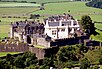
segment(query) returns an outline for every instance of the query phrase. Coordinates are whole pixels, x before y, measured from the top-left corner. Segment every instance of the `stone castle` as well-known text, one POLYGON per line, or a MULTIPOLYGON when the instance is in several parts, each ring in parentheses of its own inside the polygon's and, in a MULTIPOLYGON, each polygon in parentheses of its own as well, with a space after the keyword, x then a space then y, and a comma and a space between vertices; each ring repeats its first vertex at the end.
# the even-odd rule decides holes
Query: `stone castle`
POLYGON ((52 16, 46 19, 44 19, 44 23, 39 23, 34 21, 30 21, 24 20, 26 21, 18 21, 14 23, 11 23, 10 32, 10 38, 14 38, 14 39, 18 38, 20 42, 22 42, 34 45, 39 45, 49 48, 47 47, 56 46, 63 45, 67 45, 71 43, 73 44, 74 43, 80 43, 80 40, 79 40, 81 36, 84 36, 84 34, 82 30, 82 27, 78 20, 74 19, 71 15, 67 14, 62 14, 64 15, 52 16), (75 39, 76 38, 78 39, 75 39), (74 41, 75 40, 77 41, 74 41))

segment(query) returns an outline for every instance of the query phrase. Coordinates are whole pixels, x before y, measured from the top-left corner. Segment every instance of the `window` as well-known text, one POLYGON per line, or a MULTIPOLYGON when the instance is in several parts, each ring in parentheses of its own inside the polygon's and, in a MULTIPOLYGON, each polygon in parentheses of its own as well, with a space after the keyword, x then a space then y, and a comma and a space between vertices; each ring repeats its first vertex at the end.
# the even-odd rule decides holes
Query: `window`
POLYGON ((56 30, 53 30, 52 33, 52 35, 56 35, 56 30))
POLYGON ((61 29, 61 32, 64 32, 65 30, 66 29, 61 29))
POLYGON ((78 24, 77 23, 75 20, 73 24, 74 26, 78 24))

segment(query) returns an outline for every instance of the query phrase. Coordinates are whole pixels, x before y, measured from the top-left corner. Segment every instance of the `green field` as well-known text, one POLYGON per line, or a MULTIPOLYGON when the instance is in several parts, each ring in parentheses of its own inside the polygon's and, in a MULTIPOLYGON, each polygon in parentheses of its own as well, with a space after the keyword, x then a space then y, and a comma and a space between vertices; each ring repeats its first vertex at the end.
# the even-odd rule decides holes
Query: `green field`
POLYGON ((74 16, 75 18, 80 19, 82 15, 90 15, 93 21, 98 21, 102 22, 102 9, 93 8, 91 7, 87 7, 85 4, 85 2, 67 2, 65 3, 50 3, 45 5, 45 10, 41 10, 36 12, 33 12, 33 14, 37 14, 48 15, 52 15, 59 14, 68 13, 74 16), (71 10, 70 11, 70 12, 67 11, 71 10))
MULTIPOLYGON (((85 2, 64 2, 60 3, 49 3, 44 5, 45 10, 39 10, 39 8, 35 7, 26 7, 28 8, 24 7, 21 7, 17 8, 19 7, 13 8, 0 8, 0 21, 1 19, 0 26, 0 37, 4 38, 2 37, 7 36, 7 34, 9 31, 9 25, 11 22, 24 20, 30 17, 28 16, 31 14, 40 14, 44 16, 45 17, 41 17, 40 20, 42 20, 42 19, 52 15, 56 15, 60 14, 59 15, 64 13, 68 13, 74 16, 74 18, 79 19, 81 19, 81 16, 86 15, 92 16, 91 17, 93 21, 95 21, 102 22, 102 9, 99 9, 85 6, 85 2), (19 18, 14 18, 14 16, 21 17, 19 18), (8 16, 10 16, 13 18, 8 18, 8 16), (2 18, 4 16, 7 18, 2 18), (70 12, 67 11, 71 10, 70 11, 70 12), (39 11, 36 11, 37 10, 39 11)), ((102 26, 97 24, 95 25, 97 28, 101 28, 102 26)), ((12 4, 11 2, 7 3, 8 2, 4 3, 6 2, 0 2, 1 4, 5 3, 6 4, 12 4)), ((42 1, 40 0, 39 0, 37 1, 42 1)), ((47 1, 52 1, 50 0, 49 0, 47 1)), ((54 1, 59 1, 57 0, 56 0, 54 1)), ((25 4, 24 2, 23 6, 25 4)), ((35 0, 31 0, 33 1, 35 0)), ((48 0, 44 0, 46 1, 48 0)), ((55 0, 51 0, 53 1, 55 0)))
POLYGON ((102 24, 96 23, 95 22, 95 27, 101 30, 102 30, 102 24))
POLYGON ((100 34, 95 35, 91 35, 91 37, 89 37, 93 40, 100 41, 102 42, 102 32, 98 30, 95 31, 99 33, 100 34))
POLYGON ((7 16, 26 16, 33 12, 35 12, 33 11, 40 9, 37 7, 41 5, 40 4, 26 3, 21 3, 7 2, 0 2, 0 17, 7 16))
POLYGON ((0 7, 9 7, 7 8, 12 7, 36 7, 40 6, 40 4, 28 3, 21 3, 9 2, 1 2, 0 5, 0 7))
POLYGON ((71 1, 69 0, 1 0, 4 1, 20 1, 18 2, 23 1, 31 2, 42 3, 50 2, 54 2, 67 1, 71 1))
MULTIPOLYGON (((101 51, 102 51, 102 47, 101 49, 92 50, 88 50, 88 52, 86 53, 84 53, 84 57, 87 58, 88 58, 89 61, 90 59, 90 63, 93 64, 98 64, 99 62, 99 60, 102 54, 101 51)), ((100 46, 96 47, 99 48, 99 47, 100 46)))
POLYGON ((0 57, 5 56, 8 54, 14 55, 12 54, 18 54, 20 52, 0 52, 0 57))
POLYGON ((27 16, 31 13, 35 11, 36 10, 38 10, 38 8, 0 8, 0 17, 7 16, 5 17, 10 16, 21 16, 19 17, 27 16))
POLYGON ((10 25, 0 25, 0 38, 4 38, 4 37, 8 36, 8 32, 10 31, 9 26, 10 25))

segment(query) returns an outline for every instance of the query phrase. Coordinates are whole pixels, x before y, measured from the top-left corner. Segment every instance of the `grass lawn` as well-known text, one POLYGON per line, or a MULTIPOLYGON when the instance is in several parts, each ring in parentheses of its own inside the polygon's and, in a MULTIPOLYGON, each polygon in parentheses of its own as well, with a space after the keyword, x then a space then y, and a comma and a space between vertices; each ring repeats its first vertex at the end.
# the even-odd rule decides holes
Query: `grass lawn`
POLYGON ((21 17, 26 16, 35 11, 36 10, 40 9, 35 7, 33 8, 0 8, 0 17, 5 16, 20 16, 21 17))
POLYGON ((34 11, 39 9, 38 6, 39 8, 40 4, 28 3, 24 3, 10 2, 0 2, 0 17, 5 16, 21 16, 19 17, 24 16, 26 16, 30 14, 31 12, 35 12, 34 11))
POLYGON ((68 68, 63 68, 66 69, 70 69, 68 68))
POLYGON ((100 21, 101 23, 102 19, 102 9, 95 8, 89 7, 88 8, 85 4, 85 2, 66 2, 64 3, 50 3, 45 5, 45 10, 41 10, 39 11, 33 12, 33 14, 37 14, 50 15, 59 14, 68 13, 74 16, 75 18, 80 19, 81 19, 81 16, 84 15, 90 15, 93 21, 100 21), (71 10, 70 11, 70 12, 67 11, 71 10))
POLYGON ((8 32, 10 31, 9 25, 0 25, 0 38, 3 38, 8 36, 8 32))
POLYGON ((100 65, 100 69, 102 69, 102 65, 100 65))
POLYGON ((100 41, 102 42, 102 32, 98 30, 96 30, 96 32, 100 33, 94 36, 95 35, 91 35, 91 37, 89 37, 93 40, 100 41))
POLYGON ((12 23, 10 22, 22 21, 26 20, 24 19, 26 18, 0 18, 1 22, 0 21, 0 25, 8 25, 12 23))
POLYGON ((0 57, 5 56, 8 54, 13 54, 11 55, 15 54, 18 54, 20 52, 0 52, 0 57))
POLYGON ((101 50, 90 50, 92 51, 89 50, 88 52, 84 54, 86 58, 88 58, 89 61, 90 59, 91 64, 98 64, 99 62, 99 60, 101 56, 102 55, 101 50))
POLYGON ((95 22, 95 27, 102 30, 102 24, 96 23, 95 22))
POLYGON ((44 49, 46 47, 39 45, 34 45, 34 47, 40 48, 44 49))

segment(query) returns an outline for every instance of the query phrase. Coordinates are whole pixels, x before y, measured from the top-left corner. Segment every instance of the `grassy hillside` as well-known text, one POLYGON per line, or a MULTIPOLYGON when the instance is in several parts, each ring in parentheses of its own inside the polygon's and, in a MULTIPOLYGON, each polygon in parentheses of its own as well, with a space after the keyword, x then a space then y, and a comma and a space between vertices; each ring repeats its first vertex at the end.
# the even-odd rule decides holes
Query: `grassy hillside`
POLYGON ((91 37, 89 37, 93 40, 100 41, 102 42, 102 31, 98 30, 95 31, 99 33, 100 34, 95 35, 91 35, 91 37))
POLYGON ((7 15, 12 16, 22 16, 27 15, 32 12, 39 9, 38 6, 39 8, 40 4, 26 3, 21 3, 7 2, 0 2, 0 17, 5 16, 9 16, 7 15))
MULTIPOLYGON (((1 19, 0 26, 0 37, 8 36, 7 35, 7 34, 9 31, 9 26, 10 22, 18 21, 22 20, 26 20, 24 19, 29 18, 29 15, 32 14, 39 14, 44 15, 44 18, 49 16, 59 14, 68 13, 74 16, 75 18, 80 19, 81 19, 82 14, 83 15, 87 15, 91 16, 92 20, 95 21, 102 22, 102 9, 100 9, 88 7, 85 5, 85 2, 65 2, 63 3, 51 3, 45 4, 44 8, 46 9, 44 10, 39 10, 39 8, 35 7, 31 7, 25 8, 27 7, 23 8, 24 7, 16 8, 0 8, 0 21, 1 19), (14 16, 20 16, 20 18, 14 18, 14 16), (1 18, 2 16, 6 16, 6 18, 1 18), (8 16, 12 16, 12 18, 8 18, 8 16), (70 12, 67 11, 71 10, 70 11, 70 12), (22 18, 25 17, 27 18, 22 18), (36 11, 37 10, 39 11, 36 11)), ((100 26, 101 29, 102 26, 101 25, 96 25, 98 27, 100 26)), ((43 17, 40 18, 43 19, 43 17)), ((7 4, 9 4, 8 2, 7 4)))
POLYGON ((75 18, 80 19, 82 15, 87 15, 91 16, 92 20, 95 21, 100 21, 101 23, 102 19, 102 9, 99 9, 88 7, 85 5, 85 2, 68 2, 64 3, 54 3, 46 4, 45 6, 45 10, 41 10, 36 12, 33 12, 33 14, 38 14, 49 15, 54 14, 52 15, 57 14, 59 14, 68 13, 74 16, 75 18), (70 12, 67 11, 71 10, 70 11, 70 12))
POLYGON ((99 62, 99 60, 102 54, 102 52, 101 54, 102 48, 100 49, 98 49, 99 47, 95 47, 98 48, 94 50, 88 50, 88 52, 84 54, 85 56, 85 57, 89 59, 91 64, 98 64, 99 62))
POLYGON ((50 2, 54 2, 67 1, 71 1, 69 0, 1 0, 4 1, 23 1, 30 2, 43 3, 50 2))
POLYGON ((102 24, 96 23, 95 26, 97 28, 101 30, 102 30, 102 24))
POLYGON ((18 52, 0 52, 0 57, 6 56, 7 54, 11 54, 11 55, 20 53, 18 52))
POLYGON ((9 2, 0 2, 0 7, 37 7, 41 5, 39 4, 27 3, 21 3, 9 2))
POLYGON ((27 15, 32 12, 38 9, 39 8, 0 8, 0 17, 5 16, 10 16, 8 15, 13 16, 23 16, 27 15))

